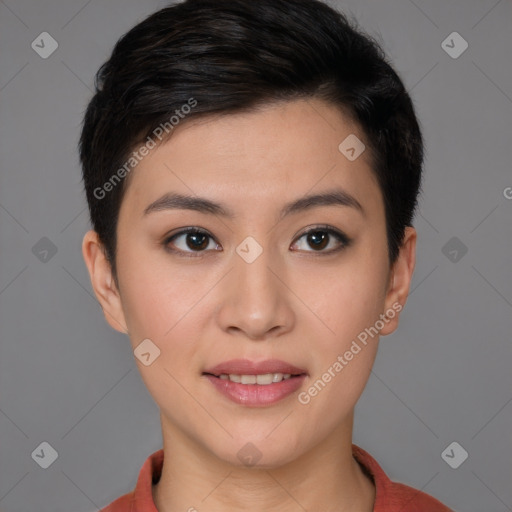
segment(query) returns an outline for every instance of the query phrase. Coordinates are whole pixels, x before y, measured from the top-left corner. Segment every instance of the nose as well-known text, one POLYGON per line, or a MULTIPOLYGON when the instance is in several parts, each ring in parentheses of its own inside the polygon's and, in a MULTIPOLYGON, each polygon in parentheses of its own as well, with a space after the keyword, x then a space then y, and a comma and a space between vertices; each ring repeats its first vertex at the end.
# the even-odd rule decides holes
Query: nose
POLYGON ((222 329, 231 334, 237 334, 254 341, 277 337, 291 330, 295 321, 295 315, 292 302, 293 294, 287 285, 286 272, 283 264, 279 262, 277 256, 272 256, 271 251, 264 250, 252 261, 244 256, 243 250, 247 246, 241 247, 242 251, 233 253, 233 267, 226 279, 223 288, 220 306, 217 310, 217 320, 222 329))

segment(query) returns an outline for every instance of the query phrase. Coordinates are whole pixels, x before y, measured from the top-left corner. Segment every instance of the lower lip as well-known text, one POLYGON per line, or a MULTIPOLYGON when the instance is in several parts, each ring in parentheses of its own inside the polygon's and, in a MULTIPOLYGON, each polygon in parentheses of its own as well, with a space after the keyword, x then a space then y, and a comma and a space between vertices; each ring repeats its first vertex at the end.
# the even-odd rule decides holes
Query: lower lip
POLYGON ((248 406, 264 406, 273 404, 283 399, 298 390, 302 385, 306 376, 305 374, 288 378, 280 382, 267 385, 247 384, 236 383, 231 381, 218 378, 211 375, 203 374, 215 387, 218 391, 235 403, 248 406))

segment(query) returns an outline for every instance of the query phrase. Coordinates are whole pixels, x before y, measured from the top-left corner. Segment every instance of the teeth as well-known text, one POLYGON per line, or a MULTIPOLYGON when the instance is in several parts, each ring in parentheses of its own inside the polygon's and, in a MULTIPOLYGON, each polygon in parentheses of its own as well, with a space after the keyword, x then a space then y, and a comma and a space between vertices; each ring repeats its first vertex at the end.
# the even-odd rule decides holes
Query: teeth
POLYGON ((257 380, 257 376, 253 375, 242 375, 238 378, 240 378, 240 382, 243 384, 255 384, 257 380))
POLYGON ((223 380, 229 380, 233 382, 244 384, 253 384, 266 385, 283 381, 281 380, 286 380, 290 378, 292 374, 274 373, 275 374, 269 373, 270 374, 252 375, 222 374, 218 377, 223 380))

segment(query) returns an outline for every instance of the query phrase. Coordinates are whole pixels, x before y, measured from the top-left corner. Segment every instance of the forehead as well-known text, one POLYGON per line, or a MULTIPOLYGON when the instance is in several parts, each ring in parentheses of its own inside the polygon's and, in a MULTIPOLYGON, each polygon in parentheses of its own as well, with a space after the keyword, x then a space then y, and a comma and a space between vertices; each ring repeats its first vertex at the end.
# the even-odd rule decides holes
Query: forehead
POLYGON ((381 201, 380 191, 371 166, 371 155, 362 130, 333 106, 317 99, 284 102, 266 106, 254 112, 211 116, 191 120, 178 127, 167 141, 154 149, 140 161, 131 174, 121 209, 125 208, 142 213, 146 206, 169 190, 189 195, 209 196, 229 202, 238 202, 240 207, 260 207, 264 200, 267 207, 273 203, 280 204, 312 191, 342 187, 363 202, 381 201), (354 154, 352 148, 361 153, 356 159, 350 159, 354 154))

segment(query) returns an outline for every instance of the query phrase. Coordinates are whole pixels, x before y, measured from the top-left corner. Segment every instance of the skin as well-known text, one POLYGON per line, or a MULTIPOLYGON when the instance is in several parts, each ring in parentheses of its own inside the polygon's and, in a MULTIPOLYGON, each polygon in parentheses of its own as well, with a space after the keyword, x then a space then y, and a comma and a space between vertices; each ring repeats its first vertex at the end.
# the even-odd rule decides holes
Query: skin
MULTIPOLYGON (((364 133, 332 106, 316 98, 269 105, 256 112, 192 120, 177 127, 170 140, 150 152, 133 171, 120 212, 118 227, 118 290, 96 234, 90 230, 83 239, 83 254, 93 288, 111 327, 129 335, 133 350, 148 337, 162 353, 149 367, 134 358, 148 390, 160 408, 165 463, 159 484, 153 486, 153 497, 159 512, 196 510, 221 511, 373 511, 375 486, 351 455, 354 408, 368 380, 378 347, 377 335, 306 405, 299 402, 297 393, 307 390, 347 350, 360 332, 373 325, 394 304, 405 305, 415 264, 416 231, 409 226, 396 264, 389 266, 383 198, 370 166, 369 150, 351 162, 337 148, 350 133, 365 141, 364 133), (220 394, 202 374, 207 368, 232 358, 281 359, 307 370, 308 376, 300 390, 272 405, 258 408, 235 404, 220 394), (237 214, 233 220, 189 210, 165 210, 142 216, 144 208, 167 191, 206 197, 229 207, 237 214), (353 195, 364 208, 364 215, 350 206, 321 206, 277 220, 281 205, 309 194, 337 187, 353 195), (353 240, 339 252, 327 253, 341 244, 332 235, 320 251, 302 235, 306 228, 327 223, 353 240), (169 244, 184 251, 184 257, 165 251, 164 239, 190 225, 209 232, 201 253, 184 234, 169 244), (250 265, 236 253, 236 247, 249 235, 263 247, 263 253, 250 265), (255 466, 243 466, 236 453, 250 441, 262 454, 255 466)), ((379 332, 387 336, 398 327, 398 312, 379 332)))

